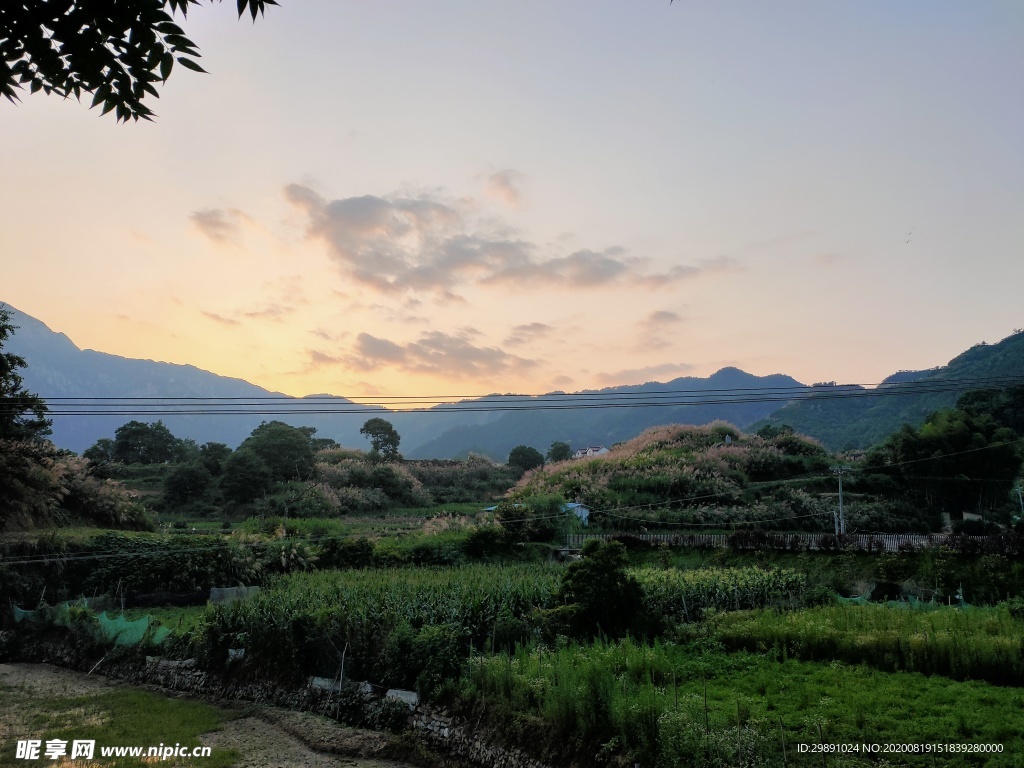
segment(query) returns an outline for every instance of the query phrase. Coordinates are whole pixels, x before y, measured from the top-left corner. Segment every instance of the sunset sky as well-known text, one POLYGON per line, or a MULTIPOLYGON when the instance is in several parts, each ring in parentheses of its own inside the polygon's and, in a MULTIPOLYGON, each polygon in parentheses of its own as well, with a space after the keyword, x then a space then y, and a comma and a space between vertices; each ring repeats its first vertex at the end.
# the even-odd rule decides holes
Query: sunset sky
POLYGON ((20 106, 0 102, 0 300, 38 318, 83 348, 196 366, 289 394, 405 395, 572 390, 710 374, 729 364, 756 374, 786 373, 800 380, 872 383, 897 370, 939 366, 974 343, 997 341, 1024 325, 1024 4, 1017 2, 858 2, 481 0, 282 0, 259 22, 237 21, 233 2, 195 8, 182 25, 201 51, 207 76, 177 67, 153 107, 157 121, 120 124, 81 103, 25 93, 20 106))

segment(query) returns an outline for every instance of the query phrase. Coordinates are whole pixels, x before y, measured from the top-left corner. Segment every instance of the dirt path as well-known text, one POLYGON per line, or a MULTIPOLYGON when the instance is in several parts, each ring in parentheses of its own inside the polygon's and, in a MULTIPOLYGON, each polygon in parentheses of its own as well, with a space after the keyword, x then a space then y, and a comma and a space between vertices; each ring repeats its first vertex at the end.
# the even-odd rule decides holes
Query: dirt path
MULTIPOLYGON (((381 756, 394 753, 393 738, 385 734, 342 726, 331 720, 315 715, 267 707, 250 707, 232 705, 219 707, 225 715, 223 729, 202 735, 202 743, 218 749, 236 749, 241 756, 235 768, 407 768, 412 768, 406 764, 386 760, 381 756)), ((44 664, 0 664, 0 686, 5 703, 0 709, 0 735, 6 737, 28 732, 31 701, 43 698, 69 698, 101 694, 114 689, 132 687, 97 675, 90 675, 44 664)))

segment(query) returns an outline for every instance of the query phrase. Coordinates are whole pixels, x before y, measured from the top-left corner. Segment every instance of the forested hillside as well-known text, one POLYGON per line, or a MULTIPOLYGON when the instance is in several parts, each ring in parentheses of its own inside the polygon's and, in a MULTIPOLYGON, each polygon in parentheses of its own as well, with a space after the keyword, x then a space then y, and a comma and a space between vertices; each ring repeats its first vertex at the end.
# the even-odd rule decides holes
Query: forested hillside
POLYGON ((877 443, 904 424, 921 425, 932 412, 953 406, 961 395, 968 391, 1006 385, 1016 379, 1019 384, 1024 378, 1024 332, 1018 331, 996 344, 979 344, 957 356, 945 366, 925 371, 896 373, 885 380, 876 392, 853 386, 841 386, 789 404, 773 413, 763 421, 753 425, 754 429, 765 424, 791 426, 798 432, 811 435, 833 450, 865 448, 877 443))

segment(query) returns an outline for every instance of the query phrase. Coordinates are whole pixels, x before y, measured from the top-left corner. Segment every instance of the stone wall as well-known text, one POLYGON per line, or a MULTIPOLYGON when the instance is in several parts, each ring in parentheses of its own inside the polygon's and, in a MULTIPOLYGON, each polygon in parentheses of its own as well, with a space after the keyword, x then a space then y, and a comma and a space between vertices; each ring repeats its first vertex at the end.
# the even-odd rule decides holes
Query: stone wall
MULTIPOLYGON (((197 667, 194 659, 176 661, 147 657, 145 662, 114 662, 101 665, 96 671, 106 676, 137 684, 146 684, 206 697, 237 699, 302 711, 310 711, 337 719, 339 714, 338 687, 309 684, 301 688, 287 689, 268 684, 231 682, 230 670, 223 676, 209 674, 197 667)), ((414 692, 385 691, 363 683, 360 687, 365 712, 387 698, 399 701, 409 708, 408 726, 432 748, 466 763, 484 768, 549 768, 517 749, 511 749, 492 743, 488 733, 457 718, 446 711, 420 703, 414 692)))

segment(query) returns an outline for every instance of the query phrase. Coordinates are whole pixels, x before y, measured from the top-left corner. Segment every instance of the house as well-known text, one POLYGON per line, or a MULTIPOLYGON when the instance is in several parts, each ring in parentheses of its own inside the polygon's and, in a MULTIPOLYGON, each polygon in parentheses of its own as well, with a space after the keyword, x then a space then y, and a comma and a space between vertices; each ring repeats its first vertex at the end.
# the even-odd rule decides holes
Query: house
POLYGON ((579 449, 573 453, 573 458, 576 459, 602 455, 608 453, 609 449, 603 445, 601 446, 591 446, 579 449))
POLYGON ((567 512, 573 512, 577 516, 582 526, 588 526, 590 510, 586 505, 576 502, 564 504, 562 507, 562 511, 567 512))

